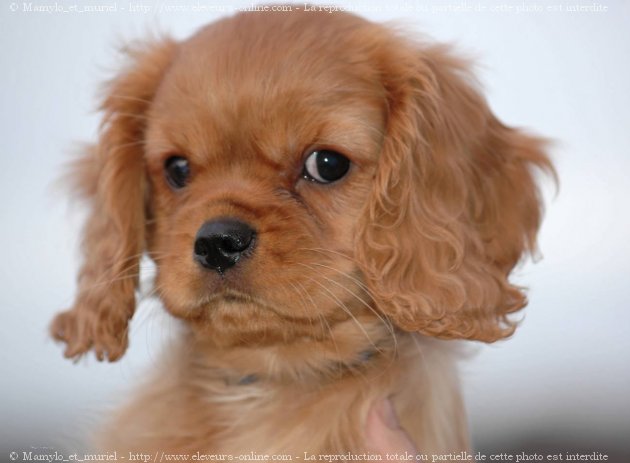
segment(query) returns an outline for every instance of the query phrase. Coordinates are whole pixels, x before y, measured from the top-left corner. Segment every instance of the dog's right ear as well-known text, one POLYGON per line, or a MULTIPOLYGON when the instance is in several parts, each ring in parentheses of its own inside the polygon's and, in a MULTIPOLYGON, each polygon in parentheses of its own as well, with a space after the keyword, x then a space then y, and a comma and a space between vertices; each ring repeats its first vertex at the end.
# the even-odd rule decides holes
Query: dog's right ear
POLYGON ((78 279, 78 293, 71 309, 56 316, 51 325, 51 333, 54 338, 67 344, 64 356, 75 359, 93 348, 98 359, 118 360, 124 353, 127 346, 128 323, 135 310, 135 292, 138 283, 139 261, 145 246, 145 200, 147 188, 144 161, 144 136, 146 128, 146 114, 162 79, 175 54, 176 43, 168 38, 156 42, 128 48, 123 51, 131 60, 130 66, 120 75, 108 83, 101 107, 104 114, 98 143, 73 165, 71 172, 72 180, 77 189, 89 202, 91 211, 83 232, 82 248, 84 260, 78 279))

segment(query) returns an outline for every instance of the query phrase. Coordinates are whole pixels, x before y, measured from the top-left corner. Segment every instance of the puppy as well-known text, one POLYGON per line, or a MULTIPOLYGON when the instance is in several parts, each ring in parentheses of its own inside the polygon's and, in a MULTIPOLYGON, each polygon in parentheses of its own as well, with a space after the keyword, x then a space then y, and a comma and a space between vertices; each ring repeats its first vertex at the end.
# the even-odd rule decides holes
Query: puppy
POLYGON ((516 324, 509 316, 527 305, 523 290, 507 281, 510 272, 525 254, 533 252, 542 209, 534 171, 552 171, 543 140, 502 124, 490 110, 468 70, 469 64, 453 55, 448 47, 413 42, 391 30, 346 13, 241 13, 209 25, 183 43, 167 39, 129 49, 130 66, 110 83, 102 105, 104 116, 99 142, 74 166, 74 180, 93 208, 85 228, 78 294, 74 306, 54 319, 51 334, 66 344, 65 357, 74 358, 93 350, 99 360, 116 361, 126 351, 128 326, 135 309, 140 257, 146 253, 156 264, 155 293, 169 313, 184 322, 181 339, 160 357, 161 366, 97 438, 106 450, 237 455, 249 453, 288 455, 362 453, 367 448, 362 430, 367 411, 376 400, 390 397, 403 426, 423 453, 446 453, 469 448, 466 420, 454 364, 457 356, 448 340, 465 339, 491 342, 511 336, 516 324))

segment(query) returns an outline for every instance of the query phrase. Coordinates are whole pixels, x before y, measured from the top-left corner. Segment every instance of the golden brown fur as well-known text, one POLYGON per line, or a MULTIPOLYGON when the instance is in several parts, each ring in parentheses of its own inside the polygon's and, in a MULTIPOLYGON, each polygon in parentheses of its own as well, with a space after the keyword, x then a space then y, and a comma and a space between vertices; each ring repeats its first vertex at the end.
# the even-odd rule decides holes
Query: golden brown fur
POLYGON ((92 349, 99 359, 118 360, 127 348, 127 325, 134 312, 140 257, 145 251, 157 264, 156 293, 168 311, 185 322, 186 334, 162 358, 163 367, 143 385, 100 438, 100 445, 111 450, 222 453, 359 453, 366 448, 361 429, 369 406, 377 399, 391 396, 403 425, 423 452, 443 453, 468 447, 465 416, 458 389, 452 345, 434 338, 494 341, 509 336, 516 326, 507 316, 527 304, 523 291, 508 281, 509 273, 525 253, 533 251, 542 210, 533 171, 551 171, 542 140, 505 126, 494 117, 468 71, 468 63, 455 57, 447 47, 411 42, 386 28, 347 14, 296 13, 240 14, 209 25, 184 43, 164 40, 130 50, 131 66, 110 83, 102 107, 105 117, 99 142, 75 167, 81 193, 90 199, 93 212, 86 226, 79 292, 74 307, 53 320, 52 335, 67 344, 65 356, 77 357, 92 349), (195 232, 210 218, 233 216, 256 226, 256 252, 223 275, 198 268, 191 256, 195 232), (351 159, 349 174, 337 182, 321 186, 300 178, 305 155, 314 148, 335 149, 351 159), (164 161, 173 154, 186 155, 192 167, 189 185, 175 192, 164 181, 164 161))

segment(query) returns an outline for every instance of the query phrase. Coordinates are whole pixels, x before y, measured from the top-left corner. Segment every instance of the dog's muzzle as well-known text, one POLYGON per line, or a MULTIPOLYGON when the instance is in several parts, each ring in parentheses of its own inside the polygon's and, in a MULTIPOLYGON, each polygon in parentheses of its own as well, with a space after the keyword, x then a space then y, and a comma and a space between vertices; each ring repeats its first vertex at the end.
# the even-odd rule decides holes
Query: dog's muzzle
POLYGON ((219 218, 203 224, 196 235, 194 245, 194 260, 206 269, 215 270, 221 275, 227 270, 235 266, 240 259, 250 254, 254 248, 256 231, 249 225, 235 218, 219 218))

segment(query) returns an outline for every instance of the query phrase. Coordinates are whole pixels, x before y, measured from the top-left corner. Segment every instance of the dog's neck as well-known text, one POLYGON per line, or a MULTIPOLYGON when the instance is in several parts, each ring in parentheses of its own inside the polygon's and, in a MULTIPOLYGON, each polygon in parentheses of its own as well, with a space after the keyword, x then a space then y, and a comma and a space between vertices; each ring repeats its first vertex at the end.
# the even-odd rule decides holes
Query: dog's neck
MULTIPOLYGON (((368 369, 370 365, 368 363, 377 359, 383 352, 380 348, 374 347, 372 349, 366 350, 360 353, 357 360, 350 364, 338 362, 331 362, 325 369, 318 372, 321 379, 325 377, 328 381, 344 377, 345 375, 359 374, 368 369)), ((255 383, 275 380, 275 378, 253 373, 243 375, 226 372, 224 379, 226 385, 246 386, 255 383)))
POLYGON ((377 364, 383 359, 392 359, 396 354, 396 334, 392 328, 377 321, 360 324, 355 320, 350 320, 338 324, 331 328, 329 337, 322 339, 303 337, 289 342, 267 345, 240 345, 231 347, 217 346, 210 340, 197 337, 191 340, 187 347, 189 365, 205 377, 234 386, 244 386, 263 383, 288 384, 292 383, 313 384, 323 384, 351 375, 362 375, 377 364))

